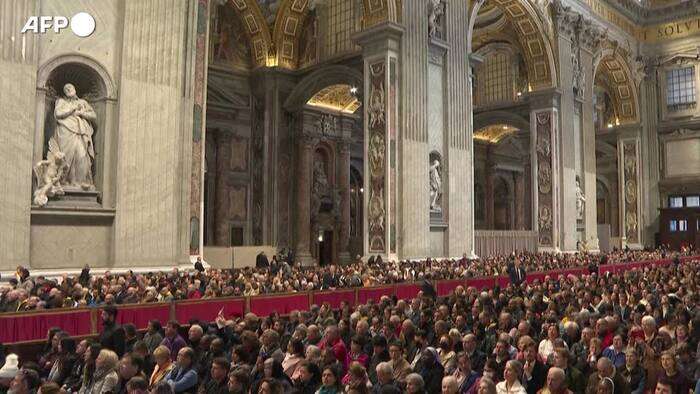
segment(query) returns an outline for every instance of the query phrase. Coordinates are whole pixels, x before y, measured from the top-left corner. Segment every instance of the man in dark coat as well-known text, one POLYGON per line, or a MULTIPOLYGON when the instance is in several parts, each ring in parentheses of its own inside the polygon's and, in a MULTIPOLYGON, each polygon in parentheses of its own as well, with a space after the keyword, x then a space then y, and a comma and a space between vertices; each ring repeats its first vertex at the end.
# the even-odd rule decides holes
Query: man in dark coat
POLYGON ((525 269, 521 265, 519 260, 514 256, 511 261, 508 265, 507 269, 511 284, 515 286, 520 286, 526 279, 526 273, 525 269))
POLYGON ((256 268, 268 268, 269 266, 269 261, 264 251, 257 255, 256 260, 256 268))
POLYGON ((126 345, 125 333, 122 327, 116 323, 117 309, 114 305, 108 305, 103 308, 101 316, 103 321, 103 331, 100 336, 100 343, 103 349, 109 349, 115 352, 120 357, 124 354, 126 345))
POLYGON ((230 363, 223 357, 217 357, 212 362, 210 374, 210 378, 201 384, 197 392, 199 394, 228 394, 228 375, 230 367, 230 363))

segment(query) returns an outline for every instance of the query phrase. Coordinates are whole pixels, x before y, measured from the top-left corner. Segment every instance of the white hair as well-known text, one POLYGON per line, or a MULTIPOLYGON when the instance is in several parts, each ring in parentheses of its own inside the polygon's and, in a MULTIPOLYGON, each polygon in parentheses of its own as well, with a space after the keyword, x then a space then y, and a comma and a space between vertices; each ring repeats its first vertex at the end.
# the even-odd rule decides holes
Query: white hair
POLYGON ((656 327, 656 322, 654 318, 651 316, 647 315, 641 318, 643 319, 641 321, 643 326, 644 325, 646 324, 654 327, 656 327))

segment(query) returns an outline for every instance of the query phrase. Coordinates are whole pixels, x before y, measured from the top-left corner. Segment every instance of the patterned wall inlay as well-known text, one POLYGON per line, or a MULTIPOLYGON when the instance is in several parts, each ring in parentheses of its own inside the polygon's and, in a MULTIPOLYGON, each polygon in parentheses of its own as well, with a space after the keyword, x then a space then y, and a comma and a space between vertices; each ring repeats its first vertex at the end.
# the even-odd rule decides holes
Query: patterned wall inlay
POLYGON ((368 198, 368 225, 369 253, 385 253, 387 248, 386 237, 386 198, 385 193, 387 160, 386 155, 387 148, 386 133, 386 89, 385 85, 386 63, 382 61, 369 65, 370 81, 367 112, 369 133, 368 146, 369 193, 368 198))
POLYGON ((189 251, 192 256, 200 253, 200 245, 203 240, 200 229, 203 222, 202 202, 203 198, 202 186, 204 178, 204 144, 205 122, 203 118, 205 112, 206 72, 207 50, 206 46, 208 31, 209 0, 197 0, 197 26, 195 47, 194 72, 194 86, 193 125, 192 157, 190 179, 190 240, 189 251))
POLYGON ((238 172, 246 172, 248 168, 248 140, 244 138, 237 138, 233 137, 231 144, 231 170, 238 172))
POLYGON ((230 188, 229 192, 230 208, 230 219, 237 221, 245 221, 247 217, 247 187, 244 185, 235 185, 230 188))
POLYGON ((553 237, 554 219, 553 199, 552 176, 552 148, 554 144, 552 142, 552 114, 550 111, 536 112, 536 132, 537 168, 538 200, 538 221, 539 245, 546 247, 554 247, 553 237))
POLYGON ((625 182, 624 187, 625 219, 625 233, 628 243, 633 244, 639 243, 638 202, 638 179, 637 146, 635 140, 623 142, 624 169, 623 169, 625 182))

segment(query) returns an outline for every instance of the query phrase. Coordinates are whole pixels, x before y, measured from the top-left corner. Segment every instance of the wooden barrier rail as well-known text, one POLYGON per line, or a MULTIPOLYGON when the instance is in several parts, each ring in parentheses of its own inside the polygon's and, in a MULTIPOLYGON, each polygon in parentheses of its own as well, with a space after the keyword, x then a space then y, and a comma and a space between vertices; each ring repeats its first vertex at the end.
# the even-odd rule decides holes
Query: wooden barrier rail
MULTIPOLYGON (((139 329, 146 328, 150 320, 157 319, 163 324, 172 319, 185 323, 192 319, 213 321, 222 308, 227 318, 240 317, 249 311, 259 316, 266 316, 274 312, 285 315, 295 310, 308 310, 313 305, 327 303, 334 308, 338 308, 343 302, 353 306, 372 300, 376 302, 383 296, 395 296, 400 299, 411 299, 420 291, 420 285, 416 283, 399 283, 384 286, 341 289, 333 291, 319 291, 264 295, 249 297, 231 297, 211 299, 183 300, 166 303, 132 304, 120 305, 117 319, 119 324, 132 323, 139 329)), ((100 315, 101 311, 100 307, 76 308, 8 313, 0 314, 0 343, 9 344, 18 344, 45 340, 48 329, 55 326, 60 327, 74 336, 96 335, 101 332, 100 315)), ((439 296, 449 295, 457 286, 474 287, 478 289, 491 288, 497 285, 504 287, 508 285, 510 279, 506 276, 437 281, 433 284, 439 296)), ((600 266, 599 272, 618 272, 642 268, 654 265, 666 266, 672 263, 672 259, 667 259, 600 266)), ((586 268, 574 268, 552 271, 527 273, 526 281, 531 282, 537 280, 542 281, 546 277, 557 277, 561 275, 580 275, 588 272, 586 268)), ((682 262, 700 258, 700 256, 681 257, 682 262)))

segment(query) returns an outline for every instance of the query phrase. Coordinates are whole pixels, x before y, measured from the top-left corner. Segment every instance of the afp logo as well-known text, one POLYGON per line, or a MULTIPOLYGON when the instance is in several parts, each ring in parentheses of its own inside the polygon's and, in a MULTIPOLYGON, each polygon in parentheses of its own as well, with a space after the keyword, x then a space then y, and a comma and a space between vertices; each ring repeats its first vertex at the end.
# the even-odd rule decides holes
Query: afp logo
POLYGON ((21 33, 33 32, 34 33, 46 33, 49 29, 57 33, 68 27, 72 30, 74 34, 80 37, 88 37, 95 31, 95 20, 91 15, 85 12, 79 12, 69 19, 64 16, 30 16, 22 28, 21 33))

